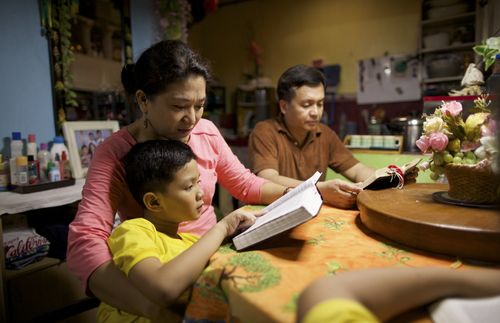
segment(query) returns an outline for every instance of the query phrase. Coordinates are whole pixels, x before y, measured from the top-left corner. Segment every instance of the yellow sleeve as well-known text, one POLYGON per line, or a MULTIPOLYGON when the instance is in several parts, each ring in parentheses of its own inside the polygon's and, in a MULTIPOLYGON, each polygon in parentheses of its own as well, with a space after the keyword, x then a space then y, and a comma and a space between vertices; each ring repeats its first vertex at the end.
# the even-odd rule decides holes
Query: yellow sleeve
POLYGON ((114 230, 108 239, 108 245, 112 254, 115 265, 127 275, 132 268, 141 260, 152 257, 160 259, 163 252, 161 244, 157 244, 158 238, 158 234, 153 224, 145 219, 139 218, 125 221, 114 230))
POLYGON ((319 303, 309 310, 301 323, 358 323, 371 323, 380 322, 368 309, 359 303, 353 300, 343 299, 331 299, 319 303))

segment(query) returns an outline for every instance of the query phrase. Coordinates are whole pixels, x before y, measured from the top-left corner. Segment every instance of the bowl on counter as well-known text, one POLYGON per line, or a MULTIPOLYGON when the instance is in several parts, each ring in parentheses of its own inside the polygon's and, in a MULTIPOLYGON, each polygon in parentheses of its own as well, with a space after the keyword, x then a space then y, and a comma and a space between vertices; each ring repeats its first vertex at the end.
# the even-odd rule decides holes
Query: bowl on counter
POLYGON ((427 73, 429 78, 447 77, 456 76, 460 75, 462 71, 462 61, 458 55, 450 54, 440 55, 434 57, 427 62, 426 67, 427 73))
POLYGON ((437 33, 425 36, 423 39, 424 48, 428 49, 437 48, 442 48, 448 46, 450 43, 450 34, 445 32, 439 32, 441 33, 437 33))
POLYGON ((467 12, 467 11, 469 7, 467 3, 465 2, 461 2, 452 5, 439 7, 434 7, 430 9, 427 11, 427 15, 428 19, 435 19, 448 17, 458 15, 467 12))

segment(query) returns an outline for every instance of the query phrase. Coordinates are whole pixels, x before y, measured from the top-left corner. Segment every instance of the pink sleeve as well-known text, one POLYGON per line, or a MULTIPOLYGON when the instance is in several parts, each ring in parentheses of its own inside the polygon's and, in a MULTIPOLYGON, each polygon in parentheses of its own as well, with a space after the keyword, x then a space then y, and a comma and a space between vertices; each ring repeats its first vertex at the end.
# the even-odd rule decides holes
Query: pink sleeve
MULTIPOLYGON (((113 226, 115 214, 120 204, 120 210, 123 206, 122 203, 127 200, 126 195, 128 191, 124 177, 124 172, 120 160, 131 147, 118 137, 112 136, 113 140, 106 141, 99 145, 88 172, 77 214, 74 220, 69 227, 67 258, 68 268, 80 279, 86 290, 89 276, 102 264, 112 259, 106 241, 110 234, 113 226)), ((132 206, 132 210, 138 210, 132 206)), ((135 203, 140 210, 139 205, 135 203)))
POLYGON ((248 204, 256 204, 261 203, 261 189, 262 185, 270 181, 259 177, 254 174, 242 164, 219 133, 219 134, 216 138, 219 151, 219 161, 217 165, 216 170, 218 177, 218 182, 230 192, 232 196, 248 204))

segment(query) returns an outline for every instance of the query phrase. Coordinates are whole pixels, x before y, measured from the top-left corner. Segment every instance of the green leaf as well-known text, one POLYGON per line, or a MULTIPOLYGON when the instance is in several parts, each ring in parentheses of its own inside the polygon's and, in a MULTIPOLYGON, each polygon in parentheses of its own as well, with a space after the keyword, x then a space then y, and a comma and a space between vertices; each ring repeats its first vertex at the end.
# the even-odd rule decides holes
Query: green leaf
POLYGON ((484 59, 485 63, 485 70, 488 70, 495 62, 495 58, 488 57, 484 59))
POLYGON ((473 47, 473 50, 478 54, 482 56, 483 56, 485 51, 487 50, 487 46, 485 45, 477 45, 473 47))

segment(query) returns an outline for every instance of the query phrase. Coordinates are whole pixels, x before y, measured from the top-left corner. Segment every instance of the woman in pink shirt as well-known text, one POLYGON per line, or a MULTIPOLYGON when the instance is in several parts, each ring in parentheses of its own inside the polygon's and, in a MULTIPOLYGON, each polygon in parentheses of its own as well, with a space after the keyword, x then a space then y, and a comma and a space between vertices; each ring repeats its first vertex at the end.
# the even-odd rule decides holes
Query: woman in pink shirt
POLYGON ((179 140, 188 144, 196 154, 204 196, 204 207, 199 220, 181 225, 180 231, 202 235, 216 223, 215 211, 211 205, 216 183, 220 183, 235 197, 247 203, 268 204, 283 194, 285 187, 267 181, 254 175, 238 161, 213 123, 201 118, 206 98, 206 84, 210 77, 207 65, 186 45, 180 41, 162 41, 147 49, 135 64, 127 64, 122 70, 122 82, 126 91, 134 96, 142 112, 142 118, 108 137, 97 149, 90 166, 76 217, 69 229, 67 261, 71 271, 77 275, 88 291, 104 302, 132 313, 148 317, 154 316, 160 309, 142 296, 138 291, 114 265, 106 241, 113 227, 114 217, 117 211, 122 220, 142 216, 142 209, 132 197, 127 187, 121 160, 136 143, 154 139, 179 140))

